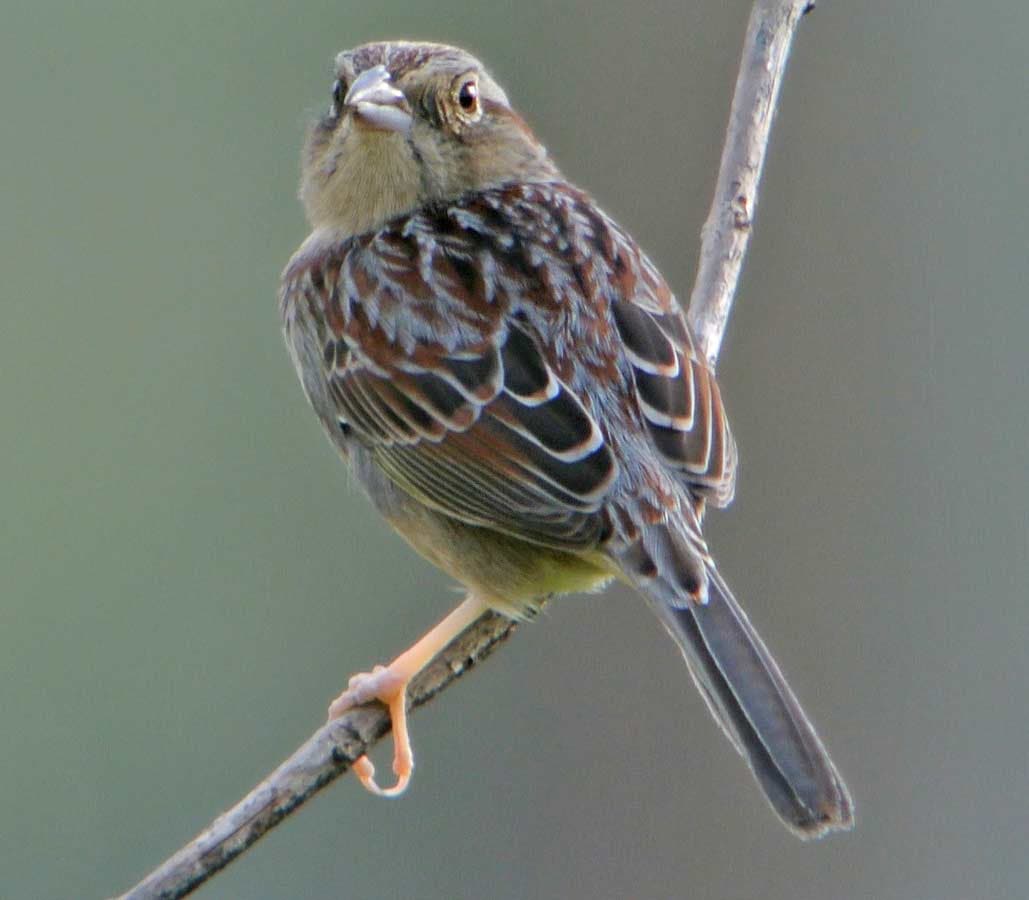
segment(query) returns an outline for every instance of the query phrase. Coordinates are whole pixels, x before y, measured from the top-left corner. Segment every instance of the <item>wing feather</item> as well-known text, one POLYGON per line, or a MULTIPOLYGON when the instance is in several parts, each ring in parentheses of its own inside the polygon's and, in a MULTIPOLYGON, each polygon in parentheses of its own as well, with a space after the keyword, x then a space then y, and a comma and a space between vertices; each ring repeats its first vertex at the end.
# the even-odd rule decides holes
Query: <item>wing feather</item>
MULTIPOLYGON (((445 514, 542 544, 571 548, 591 546, 609 531, 610 495, 622 469, 610 438, 632 432, 631 415, 644 423, 654 462, 696 494, 721 503, 731 498, 736 452, 712 374, 696 352, 682 313, 662 277, 629 237, 582 195, 565 185, 521 186, 475 195, 450 208, 417 212, 374 233, 299 251, 284 276, 282 304, 287 336, 309 397, 339 442, 356 439, 402 488, 445 514), (312 359, 322 368, 311 374, 312 359)), ((634 460, 629 491, 646 490, 634 460)))

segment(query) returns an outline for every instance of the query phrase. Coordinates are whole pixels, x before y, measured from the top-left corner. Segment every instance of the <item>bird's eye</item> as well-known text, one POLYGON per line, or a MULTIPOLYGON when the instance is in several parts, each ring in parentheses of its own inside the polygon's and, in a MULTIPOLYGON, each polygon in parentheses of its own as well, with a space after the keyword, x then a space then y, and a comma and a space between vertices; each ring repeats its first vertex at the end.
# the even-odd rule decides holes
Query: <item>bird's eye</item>
POLYGON ((332 86, 332 104, 330 110, 330 115, 334 117, 338 116, 341 109, 342 109, 347 91, 347 87, 343 79, 337 79, 332 86))
POLYGON ((473 117, 479 112, 479 93, 477 81, 473 79, 467 79, 461 86, 457 94, 457 101, 461 109, 466 116, 473 117))

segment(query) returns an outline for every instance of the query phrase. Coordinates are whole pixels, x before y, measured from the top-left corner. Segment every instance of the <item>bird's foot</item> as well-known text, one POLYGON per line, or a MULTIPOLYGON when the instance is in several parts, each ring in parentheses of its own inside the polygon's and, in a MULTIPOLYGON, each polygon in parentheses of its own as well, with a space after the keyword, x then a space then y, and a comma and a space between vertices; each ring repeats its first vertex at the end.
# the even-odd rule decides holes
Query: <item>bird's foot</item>
POLYGON ((392 667, 378 665, 371 672, 355 674, 349 681, 347 689, 330 704, 328 712, 329 721, 338 718, 350 709, 374 701, 379 701, 387 706, 391 716, 394 746, 393 770, 397 780, 393 786, 383 789, 375 780, 375 768, 367 755, 361 756, 352 767, 355 774, 365 788, 377 796, 388 797, 397 797, 407 788, 413 769, 413 754, 407 727, 406 692, 411 675, 398 672, 392 667))
POLYGON ((379 796, 397 797, 407 788, 413 769, 413 755, 407 725, 407 688, 412 679, 457 637, 486 611, 487 605, 470 593, 461 604, 416 643, 386 666, 377 666, 369 673, 361 673, 350 678, 347 689, 329 706, 328 715, 330 722, 351 708, 378 700, 388 707, 391 716, 394 747, 393 770, 398 780, 391 788, 382 789, 374 779, 375 769, 366 754, 353 764, 353 770, 366 789, 379 796))

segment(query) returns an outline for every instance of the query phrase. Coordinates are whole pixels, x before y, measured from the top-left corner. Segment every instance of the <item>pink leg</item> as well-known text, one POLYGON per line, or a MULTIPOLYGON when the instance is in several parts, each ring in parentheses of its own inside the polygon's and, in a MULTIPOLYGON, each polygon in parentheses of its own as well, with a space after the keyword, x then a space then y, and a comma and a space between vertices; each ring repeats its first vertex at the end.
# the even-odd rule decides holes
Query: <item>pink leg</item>
POLYGON ((397 779, 393 786, 383 790, 375 780, 375 769, 366 755, 356 761, 352 769, 366 789, 380 796, 397 797, 407 788, 413 768, 413 757, 407 725, 406 694, 408 684, 429 662, 489 607, 470 594, 461 604, 416 643, 386 666, 377 666, 369 673, 360 673, 351 678, 345 691, 330 704, 328 712, 329 720, 337 718, 349 709, 377 700, 388 706, 391 718, 395 751, 393 769, 397 779))

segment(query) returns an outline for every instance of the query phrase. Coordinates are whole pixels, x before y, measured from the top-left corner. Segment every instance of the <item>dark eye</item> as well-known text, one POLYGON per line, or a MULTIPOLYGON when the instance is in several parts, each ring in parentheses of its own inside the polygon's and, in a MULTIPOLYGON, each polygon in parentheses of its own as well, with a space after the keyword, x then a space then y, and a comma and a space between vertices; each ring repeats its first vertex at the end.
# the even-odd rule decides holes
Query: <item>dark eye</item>
POLYGON ((478 111, 479 101, 478 83, 474 80, 469 80, 464 82, 459 90, 457 97, 458 103, 463 111, 467 114, 473 115, 478 111))
POLYGON ((346 83, 341 79, 337 79, 332 86, 332 108, 330 112, 333 116, 337 115, 342 108, 347 91, 346 83))

